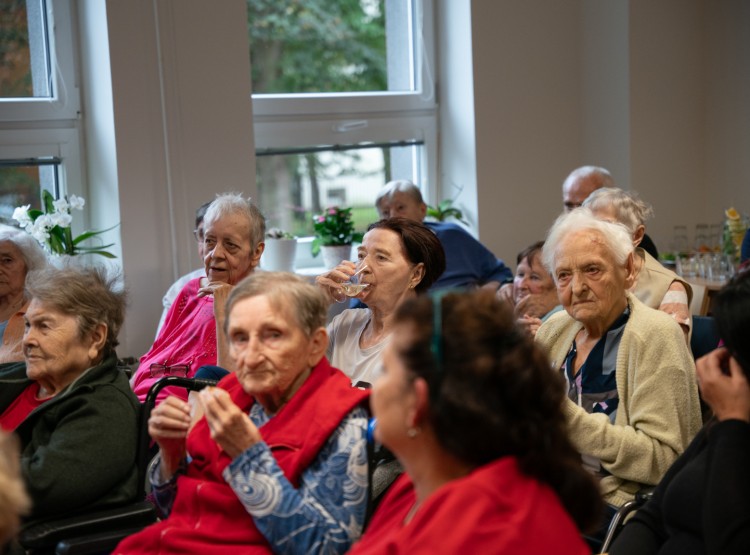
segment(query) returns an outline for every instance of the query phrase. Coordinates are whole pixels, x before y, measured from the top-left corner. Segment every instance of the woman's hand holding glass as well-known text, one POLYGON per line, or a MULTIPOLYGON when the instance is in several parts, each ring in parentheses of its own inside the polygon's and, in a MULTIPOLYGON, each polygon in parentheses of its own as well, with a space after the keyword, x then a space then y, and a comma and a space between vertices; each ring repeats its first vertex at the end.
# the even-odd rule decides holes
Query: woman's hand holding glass
POLYGON ((367 268, 363 258, 356 263, 349 261, 343 261, 335 268, 329 272, 320 276, 316 280, 317 284, 325 289, 332 300, 341 303, 345 302, 348 297, 357 297, 369 285, 360 281, 362 272, 367 268))
POLYGON ((243 452, 262 440, 260 432, 250 419, 232 400, 227 392, 219 388, 209 387, 202 390, 198 396, 205 417, 211 431, 211 436, 222 449, 233 459, 243 452))

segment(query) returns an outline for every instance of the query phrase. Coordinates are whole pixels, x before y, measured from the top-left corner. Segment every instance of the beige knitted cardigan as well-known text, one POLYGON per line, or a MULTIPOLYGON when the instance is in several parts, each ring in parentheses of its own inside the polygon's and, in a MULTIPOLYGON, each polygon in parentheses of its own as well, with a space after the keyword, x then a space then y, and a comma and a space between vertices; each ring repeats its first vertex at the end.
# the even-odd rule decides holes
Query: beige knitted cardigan
MULTIPOLYGON (((670 466, 683 451, 702 425, 694 363, 679 325, 668 315, 646 306, 631 294, 626 294, 631 313, 625 328, 617 354, 616 377, 619 402, 614 425, 606 414, 590 414, 567 398, 564 407, 573 444, 582 453, 598 458, 603 468, 611 474, 601 479, 600 486, 605 501, 618 507, 633 497, 635 492, 645 485, 656 485, 670 466)), ((536 341, 545 348, 555 369, 559 369, 564 361, 576 334, 583 326, 562 310, 551 317, 537 332, 536 341)))

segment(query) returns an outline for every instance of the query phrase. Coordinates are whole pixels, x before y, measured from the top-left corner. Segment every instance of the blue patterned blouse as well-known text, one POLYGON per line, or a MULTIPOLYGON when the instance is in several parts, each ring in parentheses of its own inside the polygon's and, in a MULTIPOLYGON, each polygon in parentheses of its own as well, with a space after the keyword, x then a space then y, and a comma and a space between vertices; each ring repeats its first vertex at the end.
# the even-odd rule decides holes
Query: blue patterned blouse
MULTIPOLYGON (((224 478, 233 489, 260 531, 273 547, 274 553, 297 554, 317 553, 344 554, 361 535, 365 514, 367 490, 367 458, 366 441, 367 413, 359 406, 347 415, 323 447, 317 458, 302 474, 299 488, 295 489, 284 476, 266 443, 261 442, 253 446, 234 459, 224 470, 224 478)), ((157 504, 164 514, 168 514, 176 493, 176 478, 160 484, 159 463, 151 470, 150 479, 157 504)), ((250 408, 249 417, 259 429, 270 419, 258 402, 250 408)))

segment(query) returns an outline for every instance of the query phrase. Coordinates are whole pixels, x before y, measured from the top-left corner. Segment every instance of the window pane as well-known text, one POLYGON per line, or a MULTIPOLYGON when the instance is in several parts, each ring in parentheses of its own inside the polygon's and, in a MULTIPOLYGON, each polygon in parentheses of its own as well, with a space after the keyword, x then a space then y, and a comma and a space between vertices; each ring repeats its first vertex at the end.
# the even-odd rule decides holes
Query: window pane
POLYGON ((51 97, 44 1, 40 0, 0 0, 0 98, 51 97))
POLYGON ((415 91, 411 0, 247 0, 253 92, 259 94, 363 92, 368 91, 415 91))
POLYGON ((12 218, 13 212, 16 207, 29 204, 33 208, 41 209, 41 192, 43 188, 49 190, 57 197, 57 179, 59 166, 53 161, 41 160, 27 163, 18 163, 7 161, 0 161, 0 222, 10 225, 18 225, 12 218))
POLYGON ((398 146, 384 146, 360 145, 340 150, 310 149, 306 152, 282 153, 259 153, 257 157, 257 178, 259 194, 259 204, 267 219, 267 228, 277 227, 300 237, 313 235, 312 216, 330 206, 353 207, 353 219, 357 230, 364 231, 369 224, 379 219, 374 204, 378 190, 387 182, 394 178, 414 179, 414 168, 418 167, 422 147, 418 145, 398 146))

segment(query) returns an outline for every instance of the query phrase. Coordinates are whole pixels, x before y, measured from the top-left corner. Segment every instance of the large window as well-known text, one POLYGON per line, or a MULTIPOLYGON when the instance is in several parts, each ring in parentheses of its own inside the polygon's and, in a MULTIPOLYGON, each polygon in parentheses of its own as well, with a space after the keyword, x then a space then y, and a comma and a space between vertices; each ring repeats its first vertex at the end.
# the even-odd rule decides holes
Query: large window
POLYGON ((57 196, 68 193, 82 194, 82 171, 79 124, 79 91, 75 80, 72 38, 72 14, 69 0, 0 0, 0 220, 7 222, 15 206, 23 204, 39 205, 43 188, 57 196))
POLYGON ((280 227, 301 236, 311 234, 311 216, 329 205, 351 206, 359 230, 377 218, 373 203, 379 188, 390 179, 410 179, 421 185, 429 200, 436 176, 436 104, 434 100, 432 0, 248 0, 248 25, 250 32, 250 56, 253 80, 253 105, 260 204, 272 227, 280 227))

